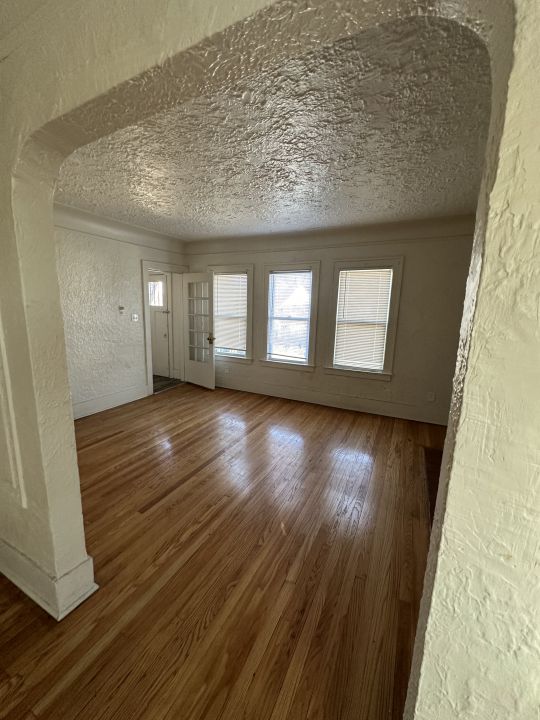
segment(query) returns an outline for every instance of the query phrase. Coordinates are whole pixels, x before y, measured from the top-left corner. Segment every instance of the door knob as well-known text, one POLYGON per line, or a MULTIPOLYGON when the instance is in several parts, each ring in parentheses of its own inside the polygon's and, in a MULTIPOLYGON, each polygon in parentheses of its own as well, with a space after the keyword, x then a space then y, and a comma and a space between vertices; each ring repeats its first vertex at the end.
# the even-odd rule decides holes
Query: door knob
POLYGON ((209 335, 207 338, 208 341, 211 346, 214 342, 215 338, 213 335, 209 335))

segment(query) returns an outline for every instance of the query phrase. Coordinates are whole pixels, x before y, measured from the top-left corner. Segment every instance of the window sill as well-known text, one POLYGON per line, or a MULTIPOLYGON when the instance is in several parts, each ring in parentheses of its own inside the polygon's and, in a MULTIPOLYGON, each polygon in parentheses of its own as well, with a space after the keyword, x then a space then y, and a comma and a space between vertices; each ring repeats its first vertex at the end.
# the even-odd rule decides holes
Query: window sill
POLYGON ((253 364, 253 358, 238 357, 231 355, 221 355, 215 354, 214 357, 217 363, 227 362, 231 362, 235 364, 253 364))
POLYGON ((329 366, 325 366, 324 369, 325 374, 339 375, 371 380, 388 382, 392 380, 392 371, 378 371, 358 370, 329 366))
POLYGON ((298 370, 306 372, 313 372, 316 368, 312 365, 308 364, 285 361, 272 360, 268 359, 260 359, 259 363, 266 366, 285 369, 288 370, 298 370))

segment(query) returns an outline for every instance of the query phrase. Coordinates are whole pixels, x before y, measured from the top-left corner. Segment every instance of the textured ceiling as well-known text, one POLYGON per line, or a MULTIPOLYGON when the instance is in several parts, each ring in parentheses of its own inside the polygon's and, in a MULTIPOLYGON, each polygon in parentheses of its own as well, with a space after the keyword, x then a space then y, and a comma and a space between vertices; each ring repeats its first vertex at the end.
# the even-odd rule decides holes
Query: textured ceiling
POLYGON ((41 7, 46 4, 48 0, 0 0, 0 37, 4 37, 14 30, 32 15, 36 11, 41 7))
POLYGON ((278 69, 225 86, 211 97, 201 97, 79 149, 63 164, 56 196, 58 202, 185 239, 261 234, 461 214, 475 211, 490 108, 490 71, 487 50, 471 32, 448 21, 420 18, 380 26, 290 62, 278 69))

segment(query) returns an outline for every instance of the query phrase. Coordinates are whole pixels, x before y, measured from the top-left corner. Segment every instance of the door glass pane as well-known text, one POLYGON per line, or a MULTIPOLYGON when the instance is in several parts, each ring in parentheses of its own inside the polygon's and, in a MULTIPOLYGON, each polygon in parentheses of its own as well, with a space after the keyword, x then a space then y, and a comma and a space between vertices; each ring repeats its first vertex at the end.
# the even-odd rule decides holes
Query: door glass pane
POLYGON ((161 280, 157 281, 148 281, 149 299, 149 303, 151 307, 163 307, 164 303, 164 282, 161 280))

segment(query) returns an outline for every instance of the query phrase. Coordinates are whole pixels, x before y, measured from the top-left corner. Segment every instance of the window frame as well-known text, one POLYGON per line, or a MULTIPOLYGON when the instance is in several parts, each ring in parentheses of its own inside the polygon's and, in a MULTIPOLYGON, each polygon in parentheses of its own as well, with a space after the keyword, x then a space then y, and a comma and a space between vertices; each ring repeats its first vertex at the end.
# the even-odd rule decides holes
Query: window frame
POLYGON ((265 298, 264 302, 265 314, 264 347, 264 355, 260 362, 270 366, 291 368, 307 370, 313 370, 315 366, 315 357, 318 303, 320 266, 320 261, 313 261, 305 263, 264 264, 264 292, 265 298), (268 357, 269 300, 270 274, 274 272, 294 272, 296 271, 311 271, 312 275, 308 354, 307 362, 288 360, 279 360, 268 357))
POLYGON ((331 328, 329 345, 327 351, 327 361, 325 365, 325 372, 332 374, 345 375, 390 381, 393 374, 394 356, 397 331, 403 268, 403 256, 398 257, 376 258, 335 262, 334 267, 332 294, 333 299, 330 309, 329 327, 331 328), (370 270, 389 269, 393 270, 385 349, 384 366, 382 370, 375 370, 367 368, 359 368, 347 367, 334 364, 334 356, 337 327, 337 315, 340 272, 346 270, 370 270))
POLYGON ((246 357, 240 357, 232 355, 214 353, 215 362, 253 363, 253 334, 252 330, 253 322, 253 281, 254 269, 253 264, 243 264, 241 265, 211 265, 207 266, 207 271, 212 273, 212 275, 221 274, 240 274, 245 273, 247 276, 247 300, 246 357))

